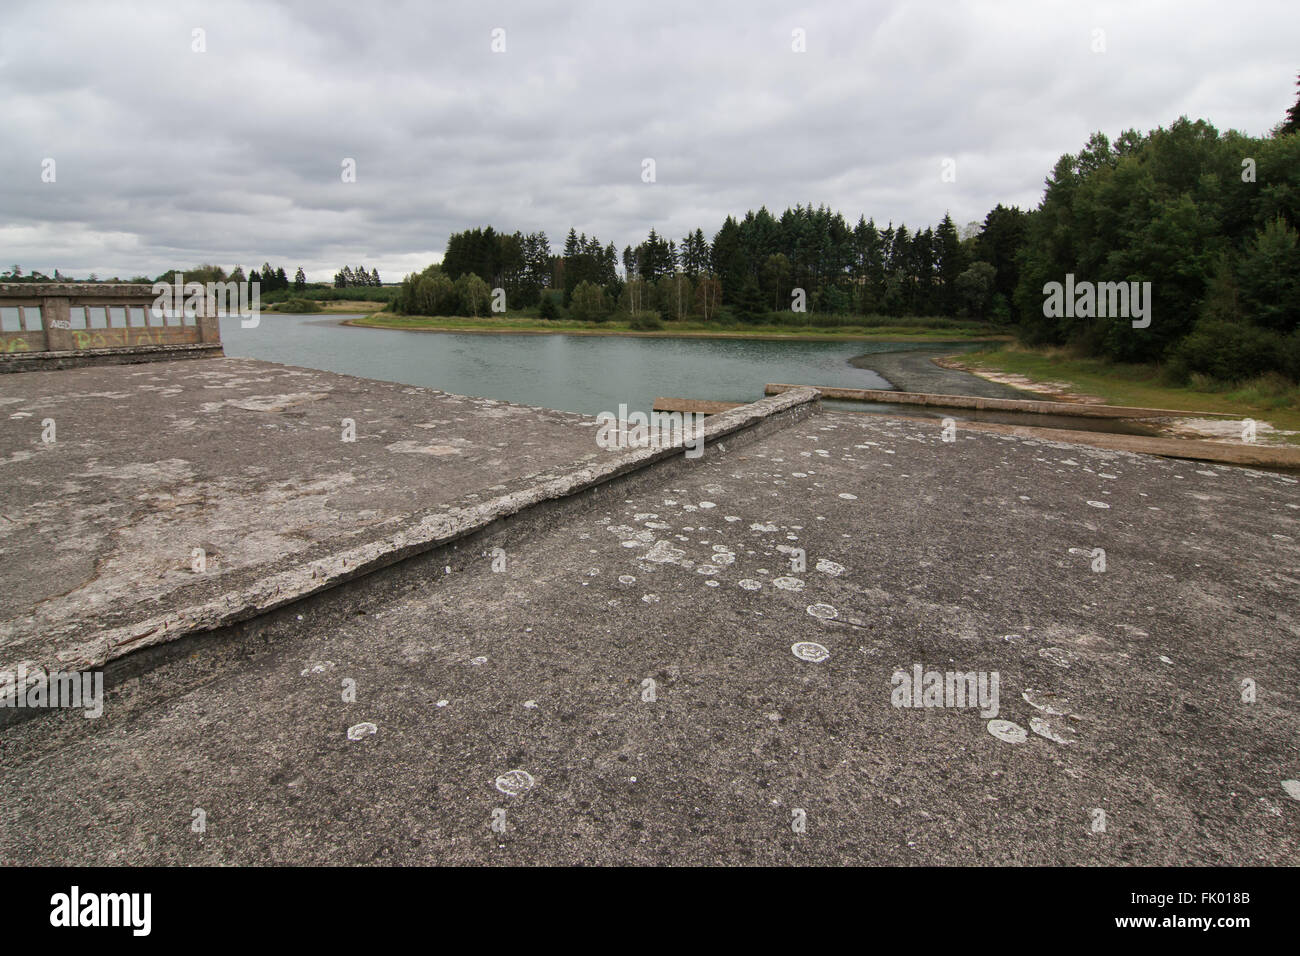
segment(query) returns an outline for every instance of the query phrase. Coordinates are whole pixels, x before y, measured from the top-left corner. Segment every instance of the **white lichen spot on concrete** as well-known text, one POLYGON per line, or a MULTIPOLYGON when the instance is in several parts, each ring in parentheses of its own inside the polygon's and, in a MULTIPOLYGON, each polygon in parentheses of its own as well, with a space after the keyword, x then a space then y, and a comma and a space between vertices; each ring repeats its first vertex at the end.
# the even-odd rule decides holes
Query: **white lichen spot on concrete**
POLYGON ((782 590, 791 591, 801 591, 804 587, 804 582, 800 579, 788 576, 784 576, 775 579, 772 583, 776 587, 782 590))
POLYGON ((1059 648, 1051 647, 1039 649, 1039 656, 1061 667, 1066 668, 1070 666, 1072 656, 1069 652, 1059 648))
POLYGON ((818 603, 810 606, 806 609, 808 614, 822 620, 828 620, 836 618, 838 613, 834 607, 823 603, 818 603))
POLYGON ((988 731, 999 740, 1014 744, 1021 744, 1027 740, 1028 734, 1024 728, 1013 722, 1002 719, 989 720, 987 727, 988 731))
POLYGON ((352 741, 357 741, 367 736, 377 734, 377 725, 372 722, 361 722, 349 728, 347 734, 348 739, 352 741))
POLYGON ((1282 781, 1282 787, 1289 797, 1296 801, 1300 801, 1300 780, 1291 779, 1282 781))
POLYGON ((521 795, 531 789, 535 783, 534 778, 526 771, 519 769, 515 769, 498 776, 495 781, 495 788, 506 795, 515 796, 521 795))
POLYGON ((423 454, 433 456, 444 456, 460 454, 462 450, 452 445, 440 444, 427 444, 412 440, 404 440, 387 445, 386 449, 390 452, 423 454))
POLYGON ((1038 735, 1057 743, 1067 745, 1076 741, 1065 737, 1045 718, 1035 716, 1030 718, 1030 728, 1038 735))
POLYGON ((652 548, 644 555, 639 558, 641 560, 659 564, 681 564, 686 554, 684 550, 672 546, 667 540, 656 542, 652 548))
POLYGON ((818 572, 824 573, 833 576, 840 576, 846 569, 842 564, 826 559, 819 559, 815 567, 818 572))
POLYGON ((1087 504, 1092 507, 1102 509, 1108 509, 1111 507, 1108 503, 1092 500, 1088 500, 1087 504))
POLYGON ((744 579, 738 582, 738 583, 741 588, 748 590, 759 590, 762 586, 761 582, 751 579, 744 579))
POLYGON ((829 651, 821 644, 814 642, 797 642, 790 647, 794 656, 800 660, 815 663, 823 662, 829 658, 829 651))
POLYGON ((1044 713, 1056 716, 1064 716, 1068 711, 1057 709, 1057 706, 1068 706, 1053 693, 1049 692, 1042 692, 1032 689, 1025 689, 1022 693, 1022 699, 1031 706, 1044 713))

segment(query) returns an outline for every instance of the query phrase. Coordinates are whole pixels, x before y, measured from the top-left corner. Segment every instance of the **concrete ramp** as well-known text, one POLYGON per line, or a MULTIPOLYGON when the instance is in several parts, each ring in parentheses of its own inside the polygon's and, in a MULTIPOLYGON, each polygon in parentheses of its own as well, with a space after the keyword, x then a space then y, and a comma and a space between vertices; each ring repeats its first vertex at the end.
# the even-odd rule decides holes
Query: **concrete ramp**
MULTIPOLYGON (((244 359, 136 365, 0 376, 0 466, 5 480, 0 485, 0 671, 95 668, 133 651, 228 626, 468 535, 546 501, 571 496, 684 451, 681 444, 640 448, 601 448, 596 420, 584 416, 244 359)), ((707 443, 816 403, 816 393, 808 389, 755 403, 709 420, 703 435, 707 443)))

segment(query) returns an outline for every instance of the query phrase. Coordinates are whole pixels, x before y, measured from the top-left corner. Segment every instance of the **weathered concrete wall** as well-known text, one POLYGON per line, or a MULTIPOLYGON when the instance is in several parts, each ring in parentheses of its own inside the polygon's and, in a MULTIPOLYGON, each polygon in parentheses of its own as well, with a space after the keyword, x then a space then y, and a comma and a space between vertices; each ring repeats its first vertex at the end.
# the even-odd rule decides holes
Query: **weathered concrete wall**
POLYGON ((23 352, 0 355, 0 373, 7 373, 42 370, 46 371, 112 365, 125 365, 153 362, 224 357, 223 346, 218 342, 187 345, 145 345, 126 348, 113 348, 61 351, 23 352))
POLYGON ((135 362, 216 356, 221 354, 219 321, 215 311, 207 307, 194 317, 165 316, 152 310, 156 297, 149 284, 8 283, 0 285, 0 313, 7 326, 18 325, 0 329, 0 371, 24 371, 38 368, 55 369, 101 364, 118 364, 124 361, 135 362))

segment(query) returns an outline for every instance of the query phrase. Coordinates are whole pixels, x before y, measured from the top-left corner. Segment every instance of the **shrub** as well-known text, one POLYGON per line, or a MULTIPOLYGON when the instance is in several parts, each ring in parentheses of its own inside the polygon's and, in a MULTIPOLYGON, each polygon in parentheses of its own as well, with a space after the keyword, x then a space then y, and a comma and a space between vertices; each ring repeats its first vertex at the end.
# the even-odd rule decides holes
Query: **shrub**
POLYGON ((1216 319, 1202 319, 1176 348, 1171 358, 1171 374, 1180 375, 1185 372, 1193 375, 1199 373, 1224 382, 1233 382, 1248 379, 1269 371, 1288 372, 1288 342, 1278 333, 1255 326, 1216 319))
POLYGON ((600 286, 588 281, 582 281, 573 291, 570 309, 570 313, 573 318, 581 321, 604 322, 612 312, 610 304, 604 291, 600 286))
POLYGON ((285 313, 318 313, 322 311, 322 307, 317 302, 300 298, 290 298, 272 307, 274 311, 285 313))
POLYGON ((665 327, 659 313, 655 311, 641 311, 632 314, 629 318, 629 329, 641 331, 661 330, 665 327))

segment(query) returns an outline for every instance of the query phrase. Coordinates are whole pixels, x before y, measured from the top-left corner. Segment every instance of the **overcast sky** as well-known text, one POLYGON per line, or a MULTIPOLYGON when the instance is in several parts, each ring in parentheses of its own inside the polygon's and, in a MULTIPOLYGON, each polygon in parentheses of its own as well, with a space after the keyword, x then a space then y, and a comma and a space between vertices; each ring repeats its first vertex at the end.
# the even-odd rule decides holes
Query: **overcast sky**
POLYGON ((547 232, 557 250, 570 226, 623 248, 652 228, 674 239, 700 226, 710 239, 724 217, 765 204, 773 213, 800 202, 912 226, 936 223, 949 210, 959 225, 981 218, 997 202, 1033 207, 1056 157, 1080 149, 1090 133, 1166 125, 1182 114, 1258 135, 1268 132, 1295 99, 1300 59, 1300 4, 1293 0, 1136 0, 1109 3, 1039 0, 879 0, 799 5, 761 2, 500 2, 70 3, 5 1, 0 38, 0 263, 53 273, 130 277, 198 263, 304 266, 311 279, 329 279, 343 263, 376 266, 388 282, 439 259, 450 232, 477 225, 547 232), (955 182, 942 181, 944 158, 955 158, 955 182), (341 181, 347 158, 356 161, 356 182, 341 181), (641 180, 646 158, 655 160, 655 183, 641 180), (496 28, 504 30, 505 52, 492 52, 496 28), (794 52, 796 30, 804 31, 806 52, 794 52), (41 181, 52 158, 55 182, 41 181), (197 28, 207 50, 195 53, 197 28), (1092 51, 1102 30, 1105 52, 1092 51))

